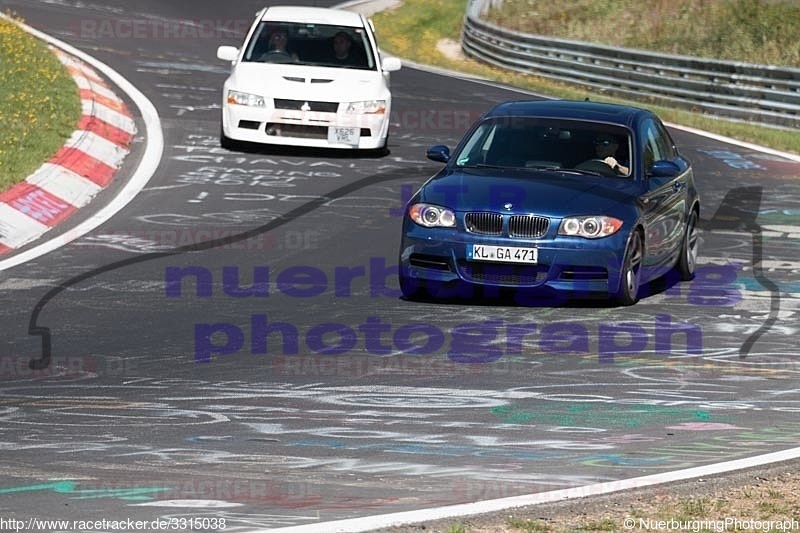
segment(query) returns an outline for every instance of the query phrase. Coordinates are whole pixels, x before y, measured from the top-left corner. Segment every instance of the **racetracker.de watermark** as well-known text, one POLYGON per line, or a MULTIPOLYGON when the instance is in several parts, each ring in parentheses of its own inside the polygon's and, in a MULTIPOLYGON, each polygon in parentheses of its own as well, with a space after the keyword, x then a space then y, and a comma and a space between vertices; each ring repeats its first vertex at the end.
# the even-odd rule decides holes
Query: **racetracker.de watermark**
POLYGON ((130 374, 138 368, 135 359, 116 357, 97 357, 86 355, 61 355, 53 356, 50 364, 44 368, 32 368, 30 364, 32 359, 30 356, 9 355, 0 357, 0 380, 22 379, 22 380, 60 377, 82 377, 89 375, 121 376, 130 374))
POLYGON ((357 378, 381 374, 400 374, 404 376, 431 377, 440 378, 465 375, 490 374, 519 375, 520 370, 512 364, 503 364, 499 361, 490 365, 470 365, 460 364, 449 359, 444 355, 434 355, 428 356, 403 354, 390 357, 380 357, 372 355, 349 355, 345 357, 334 357, 315 355, 282 355, 272 358, 274 373, 285 377, 292 376, 340 377, 357 378))
POLYGON ((92 40, 116 39, 123 40, 200 40, 239 39, 245 36, 253 20, 245 19, 174 19, 152 18, 123 18, 84 18, 72 21, 69 25, 71 32, 81 39, 92 40))
MULTIPOLYGON (((166 228, 162 229, 131 230, 114 233, 94 233, 88 234, 73 244, 85 250, 107 248, 144 253, 162 251, 167 252, 182 249, 189 251, 194 247, 212 247, 219 250, 244 251, 310 250, 319 248, 319 232, 314 230, 271 232, 259 233, 242 239, 242 230, 226 228, 166 228)), ((175 215, 174 219, 180 221, 179 215, 175 215)))

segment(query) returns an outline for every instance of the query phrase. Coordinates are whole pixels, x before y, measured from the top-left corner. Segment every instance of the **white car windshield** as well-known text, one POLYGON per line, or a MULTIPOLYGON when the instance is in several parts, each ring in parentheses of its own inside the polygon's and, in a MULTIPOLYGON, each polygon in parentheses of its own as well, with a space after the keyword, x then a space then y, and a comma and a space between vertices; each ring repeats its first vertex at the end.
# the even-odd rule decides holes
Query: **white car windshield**
POLYGON ((376 70, 376 63, 371 44, 365 30, 358 27, 267 21, 263 21, 258 25, 246 47, 243 60, 247 62, 284 63, 303 65, 371 70, 376 70))

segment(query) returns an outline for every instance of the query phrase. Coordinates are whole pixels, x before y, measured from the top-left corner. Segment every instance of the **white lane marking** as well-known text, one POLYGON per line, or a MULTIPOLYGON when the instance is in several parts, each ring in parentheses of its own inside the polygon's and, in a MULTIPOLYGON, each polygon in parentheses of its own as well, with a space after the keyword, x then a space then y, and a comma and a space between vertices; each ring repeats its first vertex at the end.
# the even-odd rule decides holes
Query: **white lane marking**
POLYGON ((244 504, 219 500, 195 499, 176 499, 174 500, 158 500, 150 502, 131 504, 131 506, 160 507, 191 508, 199 509, 202 508, 217 508, 238 507, 244 504))
POLYGON ((672 123, 665 123, 665 125, 691 133, 700 136, 708 138, 725 143, 784 158, 796 162, 800 162, 800 155, 790 153, 781 151, 721 135, 690 127, 672 123))
POLYGON ((530 505, 534 505, 607 494, 627 490, 636 489, 673 482, 710 476, 777 462, 797 459, 800 455, 800 447, 753 457, 686 469, 615 481, 539 493, 434 508, 341 520, 264 530, 250 530, 249 533, 307 533, 358 532, 409 524, 495 512, 530 505))
MULTIPOLYGON (((149 99, 130 82, 112 68, 86 53, 66 43, 21 23, 21 27, 34 36, 78 58, 97 69, 129 97, 139 109, 145 126, 146 144, 142 158, 134 173, 117 195, 103 208, 82 223, 51 239, 28 250, 13 256, 0 262, 0 271, 14 267, 53 251, 87 234, 111 218, 136 197, 151 179, 160 163, 164 147, 164 141, 160 118, 156 109, 149 99)), ((5 15, 0 13, 3 18, 10 19, 5 15)))
POLYGON ((56 285, 57 281, 56 279, 40 279, 18 278, 9 278, 0 282, 0 291, 22 290, 27 291, 35 288, 46 287, 51 287, 56 285))

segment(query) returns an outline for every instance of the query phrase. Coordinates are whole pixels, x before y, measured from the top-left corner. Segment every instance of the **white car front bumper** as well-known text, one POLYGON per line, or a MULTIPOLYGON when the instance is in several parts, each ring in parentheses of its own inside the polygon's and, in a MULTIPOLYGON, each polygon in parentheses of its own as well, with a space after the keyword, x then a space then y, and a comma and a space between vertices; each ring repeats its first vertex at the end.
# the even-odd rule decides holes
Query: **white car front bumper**
POLYGON ((359 114, 345 113, 347 103, 323 102, 310 102, 282 99, 266 99, 266 107, 257 107, 234 104, 224 101, 222 107, 222 123, 224 135, 233 140, 265 144, 352 149, 376 149, 385 147, 388 131, 390 109, 388 101, 384 112, 359 114))

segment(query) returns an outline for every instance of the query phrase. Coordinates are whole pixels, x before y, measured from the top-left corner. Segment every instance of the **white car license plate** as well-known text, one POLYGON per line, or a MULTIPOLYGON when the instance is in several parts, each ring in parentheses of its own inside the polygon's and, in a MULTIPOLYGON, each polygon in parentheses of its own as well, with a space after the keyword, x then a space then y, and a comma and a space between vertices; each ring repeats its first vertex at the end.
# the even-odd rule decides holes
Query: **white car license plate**
POLYGON ((532 248, 508 247, 489 245, 481 245, 473 244, 467 246, 467 258, 471 260, 480 261, 486 261, 512 263, 516 263, 537 264, 538 258, 538 248, 532 248))
POLYGON ((356 146, 359 144, 360 136, 360 128, 354 127, 329 127, 328 132, 328 142, 337 144, 342 143, 356 146))

